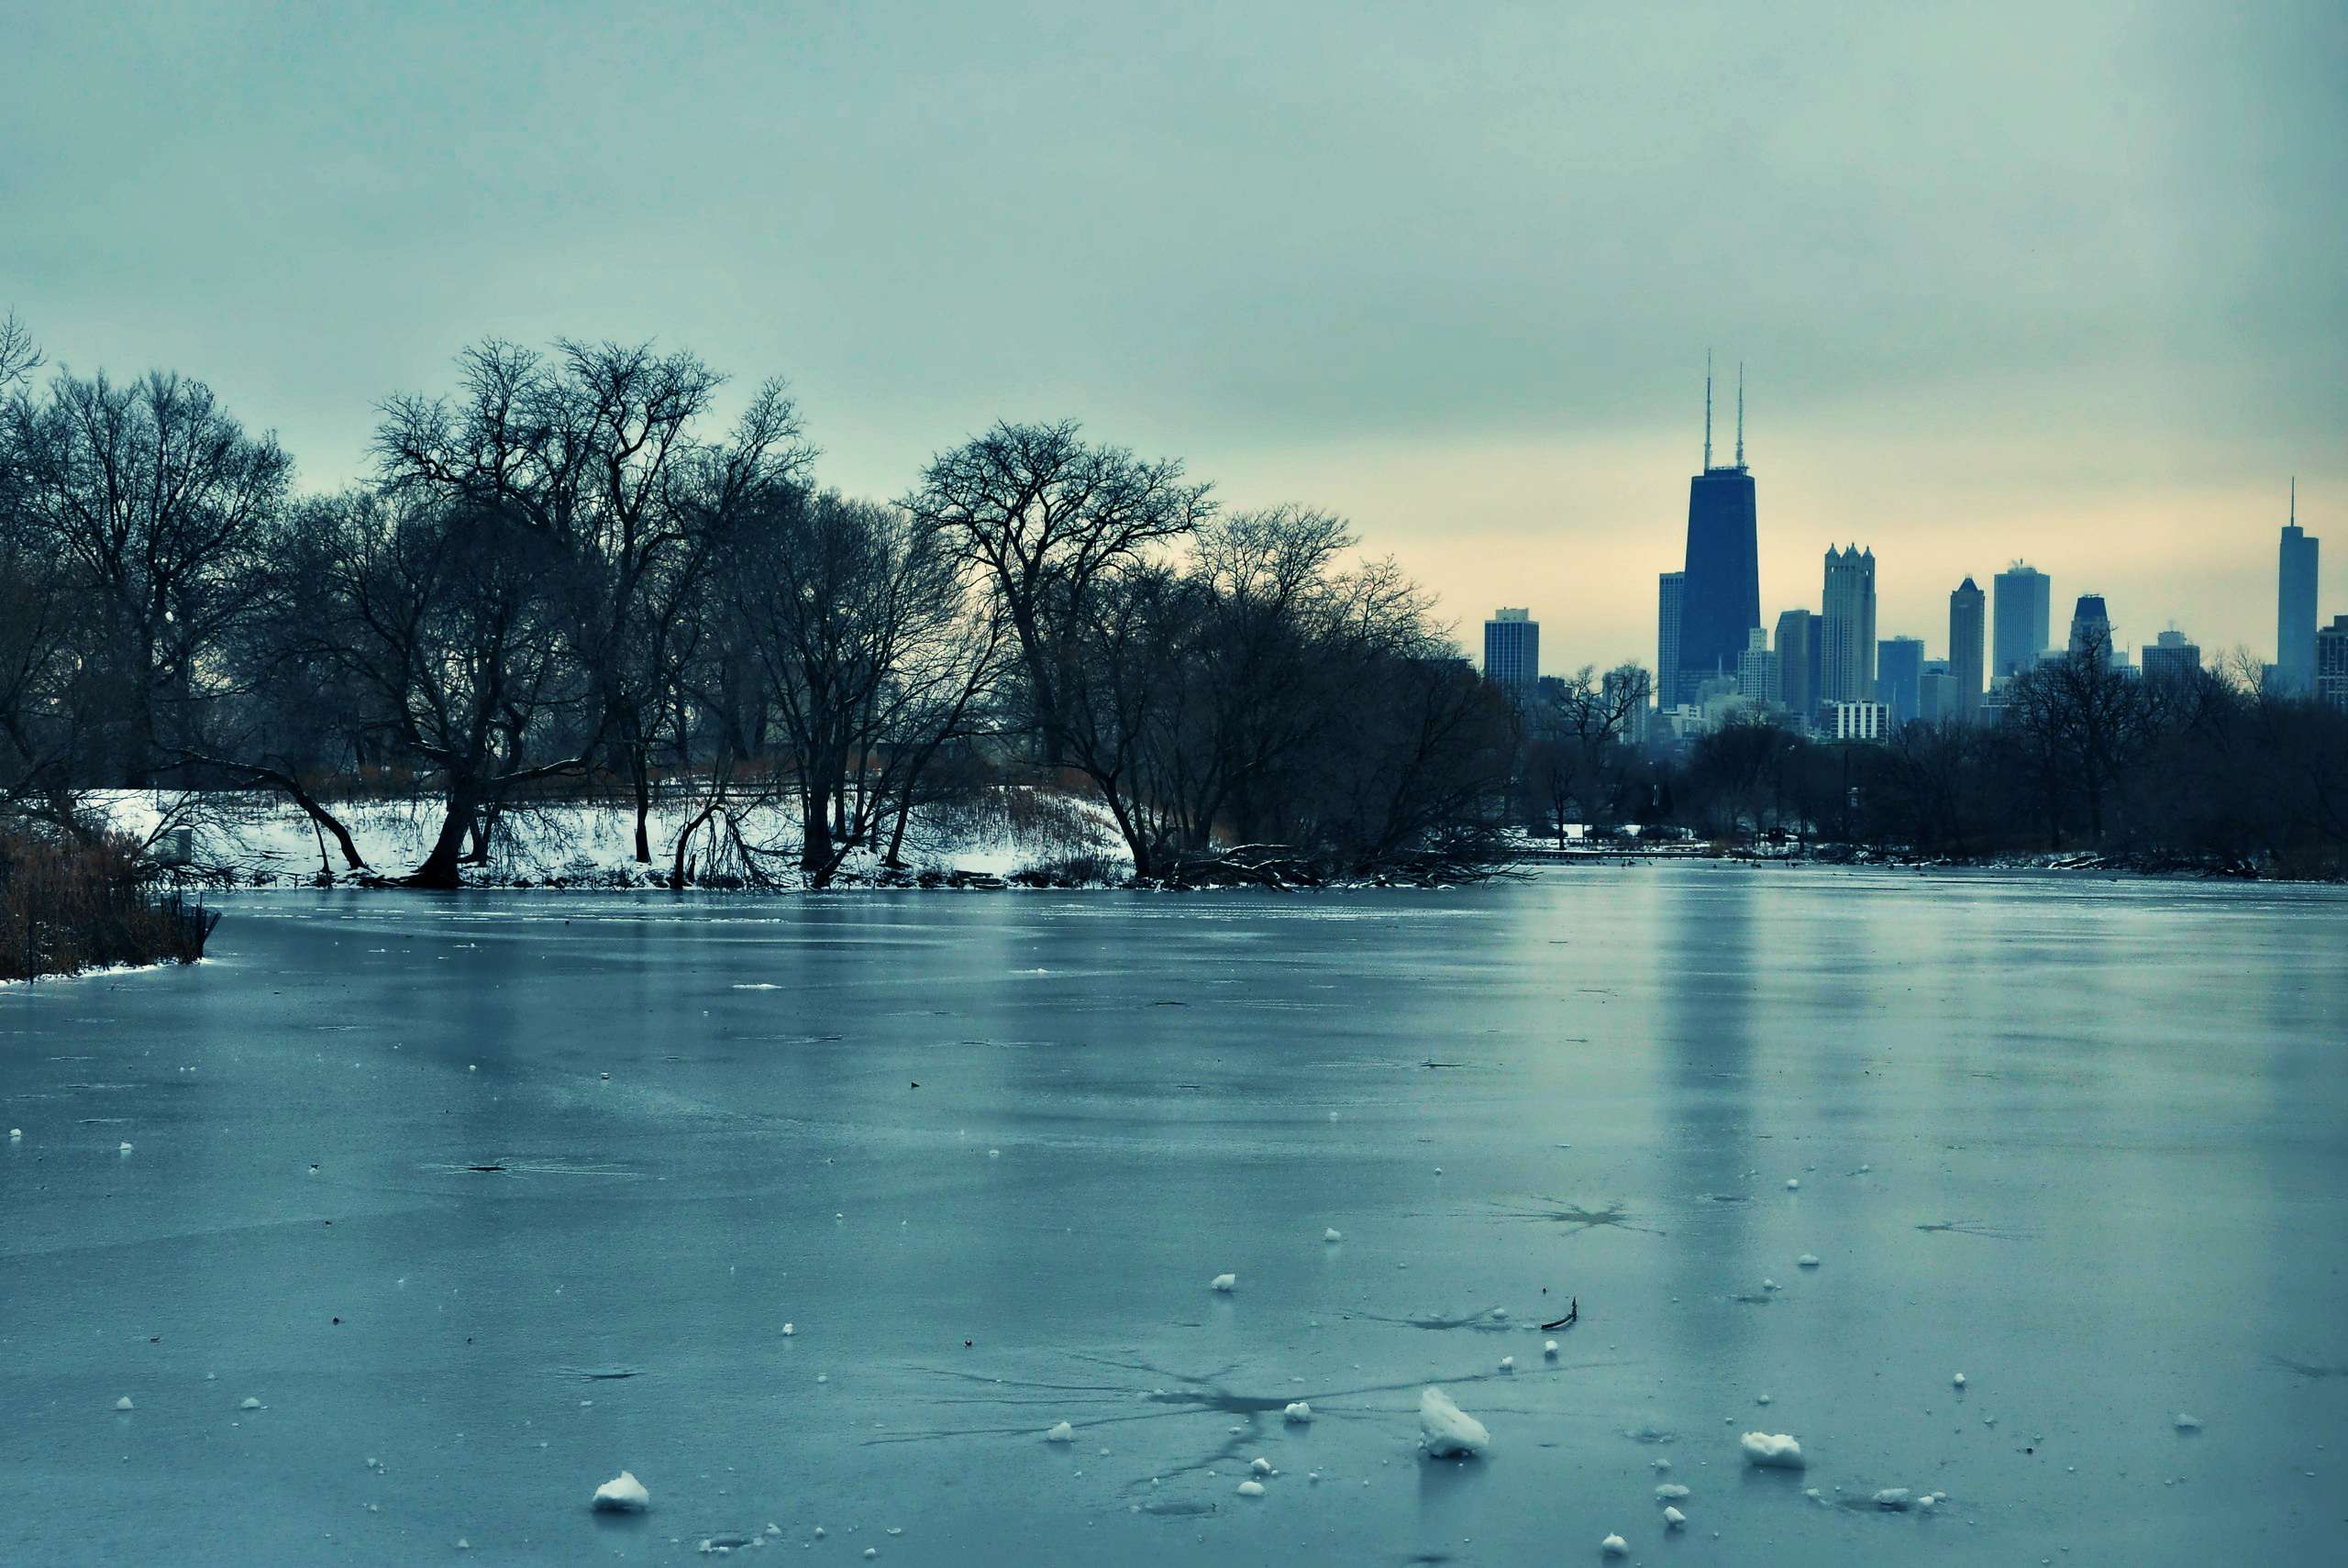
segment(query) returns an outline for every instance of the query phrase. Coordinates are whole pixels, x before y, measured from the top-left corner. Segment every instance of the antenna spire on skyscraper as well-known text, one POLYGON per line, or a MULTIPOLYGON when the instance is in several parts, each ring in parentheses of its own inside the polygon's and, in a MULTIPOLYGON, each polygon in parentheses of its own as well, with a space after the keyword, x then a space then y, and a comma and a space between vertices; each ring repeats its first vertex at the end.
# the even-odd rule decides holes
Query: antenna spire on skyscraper
POLYGON ((1737 403, 1735 465, 1740 471, 1745 468, 1743 430, 1744 410, 1744 386, 1743 367, 1740 361, 1737 403))
POLYGON ((1708 348, 1705 406, 1703 470, 1709 472, 1712 467, 1711 455, 1712 360, 1711 350, 1708 348))

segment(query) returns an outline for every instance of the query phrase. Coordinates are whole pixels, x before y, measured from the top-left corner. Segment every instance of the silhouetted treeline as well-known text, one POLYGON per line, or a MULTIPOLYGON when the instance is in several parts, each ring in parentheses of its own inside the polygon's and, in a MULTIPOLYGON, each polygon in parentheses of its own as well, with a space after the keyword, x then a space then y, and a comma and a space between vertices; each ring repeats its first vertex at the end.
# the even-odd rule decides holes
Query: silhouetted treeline
POLYGON ((2098 643, 2041 666, 2011 685, 1999 723, 1910 723, 1882 745, 1826 742, 1764 719, 1730 723, 1669 757, 1629 744, 1585 672, 1531 713, 1519 773, 1519 816, 1537 832, 1568 822, 1672 824, 1716 840, 1766 839, 1955 859, 2088 849, 2145 866, 2193 867, 2250 874, 2329 878, 2348 872, 2348 714, 2313 701, 2263 692, 2243 671, 2131 672, 2098 643))
MULTIPOLYGON (((130 381, 51 374, 12 317, 0 342, 0 807, 86 837, 78 794, 106 786, 270 789, 308 812, 350 868, 448 887, 488 854, 502 812, 551 795, 616 798, 634 807, 637 859, 683 873, 692 835, 733 832, 749 803, 786 798, 803 828, 788 852, 805 881, 823 884, 858 849, 896 864, 913 814, 995 781, 1061 785, 1102 802, 1143 878, 1202 877, 1230 846, 1275 843, 1322 875, 1443 874, 1488 865, 1507 816, 1512 719, 1434 626, 1425 598, 1390 564, 1349 564, 1343 522, 1303 507, 1227 515, 1181 466, 1086 441, 1075 425, 1002 425, 936 457, 897 501, 854 500, 821 487, 795 405, 780 380, 759 386, 728 428, 714 427, 720 376, 690 353, 563 340, 543 353, 493 339, 464 351, 454 392, 382 401, 371 482, 331 495, 296 493, 292 459, 271 435, 250 435, 202 383, 159 372, 130 381), (421 793, 445 803, 434 844, 415 868, 369 868, 335 812, 342 800, 421 793), (684 801, 683 836, 655 844, 652 806, 684 801)), ((754 874, 774 846, 737 845, 754 874)))

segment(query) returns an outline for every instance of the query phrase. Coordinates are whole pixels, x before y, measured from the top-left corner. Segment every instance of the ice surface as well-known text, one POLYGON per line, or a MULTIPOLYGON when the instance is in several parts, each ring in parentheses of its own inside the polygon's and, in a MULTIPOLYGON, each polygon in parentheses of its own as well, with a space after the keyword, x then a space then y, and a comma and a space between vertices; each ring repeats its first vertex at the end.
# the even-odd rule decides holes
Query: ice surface
POLYGON ((1479 1421, 1463 1413, 1442 1389, 1431 1386, 1423 1390, 1420 1406, 1423 1449, 1433 1457, 1472 1456, 1485 1452, 1490 1442, 1489 1431, 1479 1421))
POLYGON ((1327 895, 850 894, 791 899, 235 892, 206 965, 0 991, 0 1096, 27 1136, 0 1160, 1 1466, 32 1479, 9 1508, 9 1561, 405 1564, 447 1552, 524 1567, 683 1558, 703 1535, 827 1511, 832 1554, 898 1523, 975 1568, 1045 1562, 1569 1562, 1642 1525, 1637 1472, 1667 1454, 1704 1503, 1682 1532, 1745 1561, 1873 1568, 1922 1523, 1934 1568, 2079 1561, 2232 1562, 2247 1517, 2265 1562, 2329 1562, 2339 1428, 2343 1341, 2336 1286, 2348 1272, 2348 1081, 2334 1058, 2348 999, 2348 888, 1720 867, 1586 867, 1466 891, 1327 895), (1412 1409, 1432 1383, 1507 1440, 1482 1463, 1410 1463, 1412 1409), (1741 1467, 1755 1391, 1781 1389, 1811 1473, 1741 1467), (625 1460, 664 1476, 651 1524, 575 1506, 625 1460), (1821 1245, 1839 1262, 1758 1309, 1733 1297, 1821 1245), (1500 1355, 1578 1336, 1574 1369, 1498 1381, 1500 1355), (1971 1501, 1879 1513, 1874 1491, 1926 1476, 1971 1501), (1932 1395, 1990 1364, 1997 1426, 1932 1395), (1260 1501, 1233 1496, 1252 1448, 1298 1478, 1260 1501), (1200 1291, 1200 1266, 1247 1278, 1250 1301, 1200 1291), (2175 1413, 2223 1397, 2208 1433, 2172 1431, 2175 1413), (237 1409, 236 1383, 271 1387, 268 1423, 237 1409), (1038 1441, 1061 1419, 1112 1459, 1038 1441), (778 1333, 783 1308, 820 1326, 804 1346, 778 1333), (1579 1297, 1574 1330, 1520 1332, 1579 1297), (2051 1520, 2093 1521, 2065 1557, 2051 1520))
POLYGON ((1791 1435, 1748 1432, 1741 1440, 1742 1451, 1749 1465, 1765 1468, 1802 1469, 1806 1463, 1800 1444, 1791 1435))
POLYGON ((597 1487, 591 1506, 594 1510, 617 1512, 641 1512, 649 1508, 649 1496, 646 1487, 628 1471, 623 1470, 619 1475, 597 1487))

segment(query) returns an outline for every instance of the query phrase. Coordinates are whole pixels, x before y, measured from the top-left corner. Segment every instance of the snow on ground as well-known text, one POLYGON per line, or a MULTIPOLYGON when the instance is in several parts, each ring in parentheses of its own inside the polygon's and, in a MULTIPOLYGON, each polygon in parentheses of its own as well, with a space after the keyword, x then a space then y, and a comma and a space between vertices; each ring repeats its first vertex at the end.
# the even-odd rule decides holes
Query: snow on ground
MULTIPOLYGON (((115 790, 89 792, 81 801, 84 812, 144 843, 174 827, 189 829, 192 870, 212 878, 258 885, 311 882, 324 871, 338 882, 353 876, 333 838, 290 801, 268 793, 115 790)), ((701 810, 698 801, 681 799, 656 804, 646 823, 652 861, 636 860, 634 806, 624 802, 535 802, 505 810, 497 822, 487 864, 464 867, 469 885, 637 888, 668 885, 680 834, 701 810)), ((1131 866, 1107 813, 1093 801, 1060 796, 1013 802, 1002 790, 978 809, 918 812, 908 825, 902 857, 914 871, 1002 878, 1085 855, 1110 861, 1121 877, 1131 866)), ((374 875, 402 878, 425 861, 442 825, 443 802, 427 798, 330 805, 374 875)), ((735 821, 740 838, 761 851, 761 869, 785 885, 795 884, 799 834, 795 812, 785 804, 743 809, 735 821)), ((723 886, 742 876, 744 857, 718 823, 700 825, 687 844, 688 881, 723 886)), ((881 868, 876 852, 853 852, 838 874, 842 882, 869 881, 881 868)))

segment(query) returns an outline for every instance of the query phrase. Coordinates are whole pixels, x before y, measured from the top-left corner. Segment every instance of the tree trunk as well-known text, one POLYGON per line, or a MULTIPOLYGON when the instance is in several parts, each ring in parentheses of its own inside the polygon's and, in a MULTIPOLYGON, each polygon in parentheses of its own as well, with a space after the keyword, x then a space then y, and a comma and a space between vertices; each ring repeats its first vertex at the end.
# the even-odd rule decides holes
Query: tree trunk
POLYGON ((637 863, 648 865, 651 861, 648 828, 650 797, 648 761, 639 747, 630 746, 629 751, 635 796, 636 814, 635 847, 637 863))
POLYGON ((459 785, 451 788, 446 815, 434 846, 425 862, 405 880, 413 887, 437 889, 454 889, 460 886, 459 867, 465 837, 475 826, 477 803, 470 785, 459 785))

